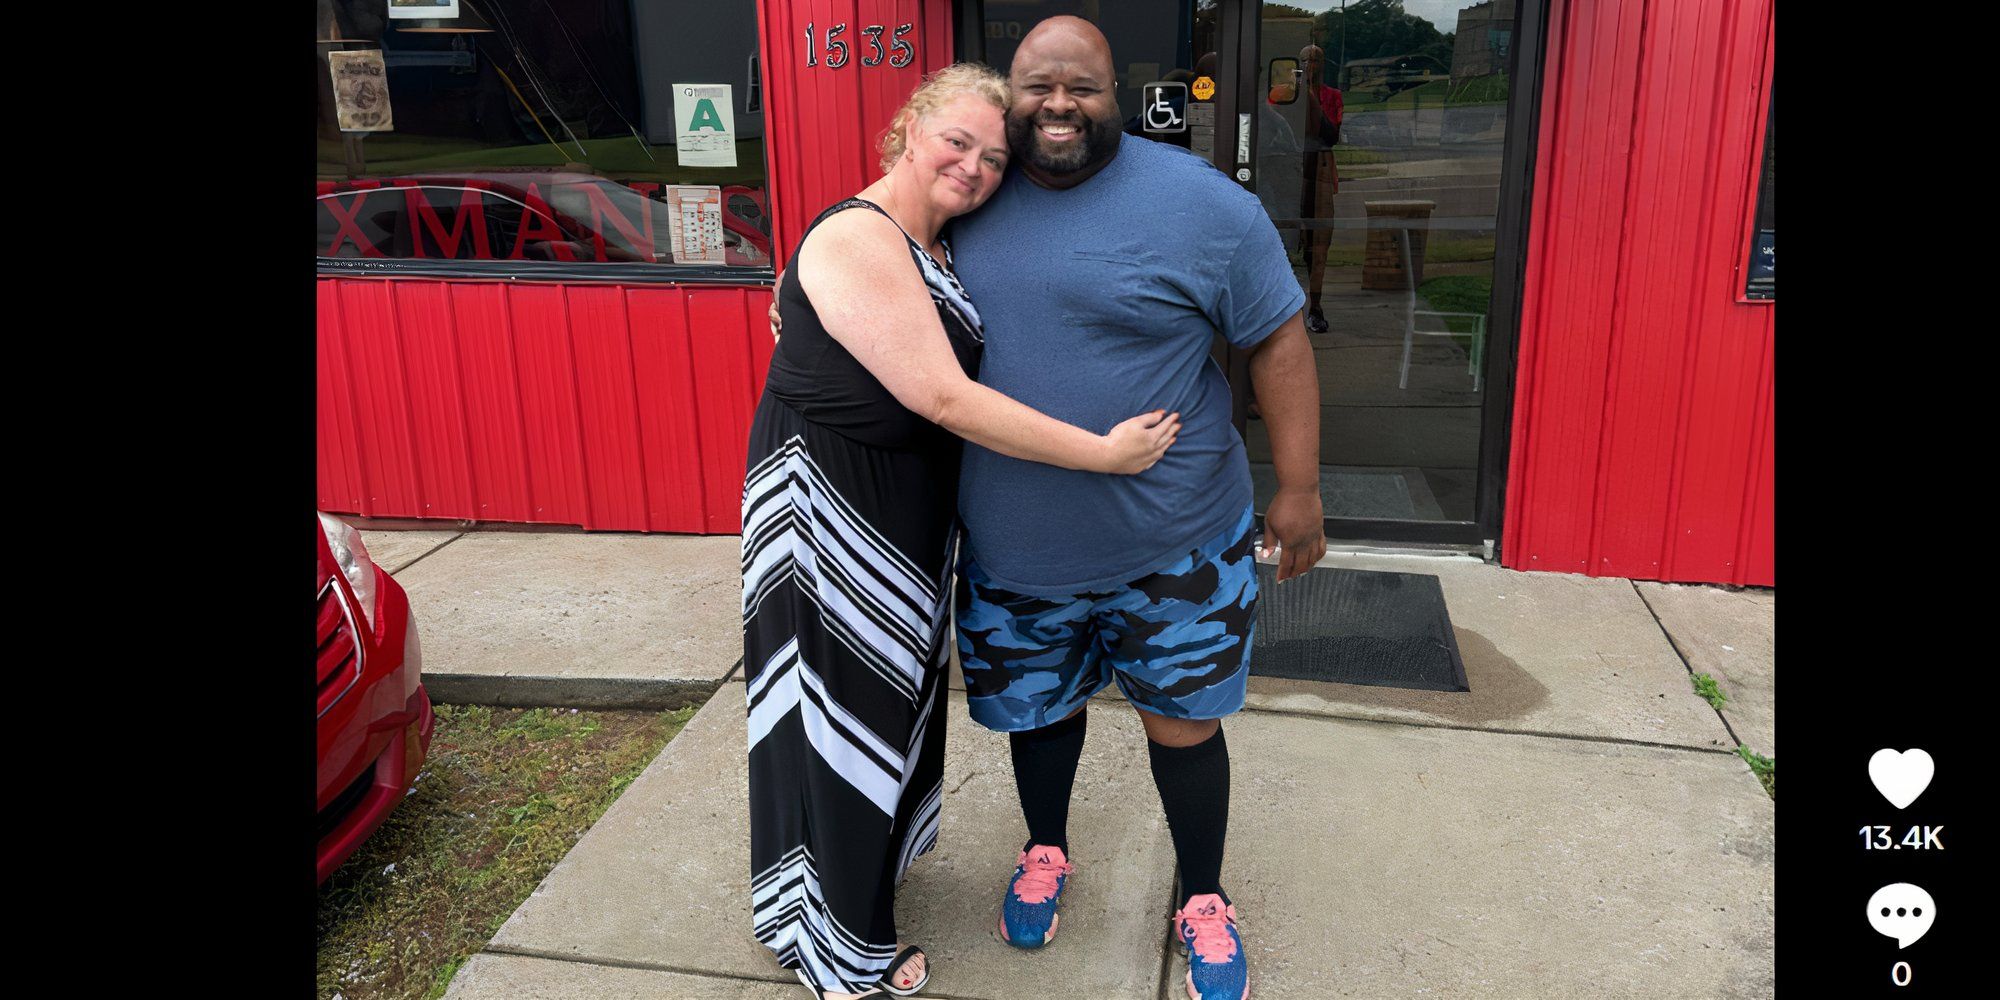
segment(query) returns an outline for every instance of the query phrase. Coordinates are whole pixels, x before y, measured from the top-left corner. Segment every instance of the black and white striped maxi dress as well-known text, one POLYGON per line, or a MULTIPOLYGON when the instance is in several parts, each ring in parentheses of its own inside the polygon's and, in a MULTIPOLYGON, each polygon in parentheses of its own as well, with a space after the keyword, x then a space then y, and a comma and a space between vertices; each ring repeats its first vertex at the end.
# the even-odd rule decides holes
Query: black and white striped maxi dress
MULTIPOLYGON (((743 504, 743 594, 754 932, 786 968, 801 968, 824 991, 859 992, 881 980, 895 954, 894 890, 910 862, 936 845, 943 766, 947 622, 960 450, 959 439, 903 407, 818 321, 793 267, 777 292, 783 331, 751 429, 743 504)), ((976 374, 982 343, 979 319, 956 277, 905 235, 957 358, 969 376, 976 374)), ((812 224, 852 207, 883 211, 871 202, 851 198, 827 209, 812 224)))

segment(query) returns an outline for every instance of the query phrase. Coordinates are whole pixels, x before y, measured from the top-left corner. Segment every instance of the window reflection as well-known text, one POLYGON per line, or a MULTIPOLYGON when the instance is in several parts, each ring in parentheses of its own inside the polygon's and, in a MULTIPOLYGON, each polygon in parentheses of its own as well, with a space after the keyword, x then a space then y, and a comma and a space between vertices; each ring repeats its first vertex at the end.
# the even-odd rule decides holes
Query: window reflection
POLYGON ((461 19, 432 23, 390 17, 382 0, 318 0, 318 255, 325 258, 693 265, 729 268, 769 268, 771 261, 755 4, 664 5, 532 0, 460 0, 461 19), (725 86, 730 140, 698 166, 678 147, 674 87, 689 82, 725 86), (355 100, 335 95, 334 62, 377 51, 385 91, 390 128, 359 132, 340 113, 355 100))
MULTIPOLYGON (((1329 517, 1427 521, 1474 520, 1491 306, 1515 0, 1308 0, 1304 3, 1263 5, 1259 43, 1264 67, 1298 64, 1296 79, 1265 71, 1260 173, 1254 185, 1291 253, 1294 271, 1307 297, 1307 322, 1321 382, 1322 494, 1329 517)), ((1275 492, 1268 438, 1253 400, 1245 435, 1261 505, 1275 492)))

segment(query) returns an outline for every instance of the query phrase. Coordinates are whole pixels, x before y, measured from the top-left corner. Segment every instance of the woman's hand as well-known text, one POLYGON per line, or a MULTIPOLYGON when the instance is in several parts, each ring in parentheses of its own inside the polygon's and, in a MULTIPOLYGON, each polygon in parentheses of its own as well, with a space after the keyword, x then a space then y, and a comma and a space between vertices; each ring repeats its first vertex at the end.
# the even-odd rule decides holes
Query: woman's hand
POLYGON ((1168 414, 1162 410, 1155 410, 1129 419, 1113 427, 1103 438, 1107 457, 1104 466, 1093 471, 1115 474, 1136 474, 1144 471, 1157 462, 1174 442, 1180 428, 1179 412, 1168 414))
MULTIPOLYGON (((777 297, 774 292, 772 301, 767 311, 767 318, 769 322, 770 330, 775 345, 781 338, 781 318, 777 302, 777 297)), ((780 272, 780 281, 782 281, 782 272, 780 272)))

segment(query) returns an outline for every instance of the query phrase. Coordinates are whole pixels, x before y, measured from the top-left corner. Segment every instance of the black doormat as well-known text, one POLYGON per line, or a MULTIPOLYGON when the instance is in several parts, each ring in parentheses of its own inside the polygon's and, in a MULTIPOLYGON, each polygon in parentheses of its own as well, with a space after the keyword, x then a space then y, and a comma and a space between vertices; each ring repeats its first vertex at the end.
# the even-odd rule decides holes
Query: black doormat
POLYGON ((1318 567, 1279 586, 1274 583, 1275 567, 1260 563, 1256 633, 1250 675, 1441 691, 1470 690, 1437 577, 1427 575, 1318 567))

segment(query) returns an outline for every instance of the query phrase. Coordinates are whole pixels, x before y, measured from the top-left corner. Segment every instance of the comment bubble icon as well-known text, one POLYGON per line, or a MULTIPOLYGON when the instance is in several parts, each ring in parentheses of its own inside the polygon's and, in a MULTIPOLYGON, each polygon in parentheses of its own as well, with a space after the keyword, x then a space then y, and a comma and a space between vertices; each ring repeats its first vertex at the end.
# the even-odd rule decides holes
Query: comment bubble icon
POLYGON ((1907 947, 1925 935, 1932 926, 1936 915, 1936 908, 1932 897, 1920 887, 1907 883, 1895 883, 1881 888, 1872 895, 1868 904, 1868 918, 1871 926, 1880 933, 1897 940, 1899 949, 1907 947))

